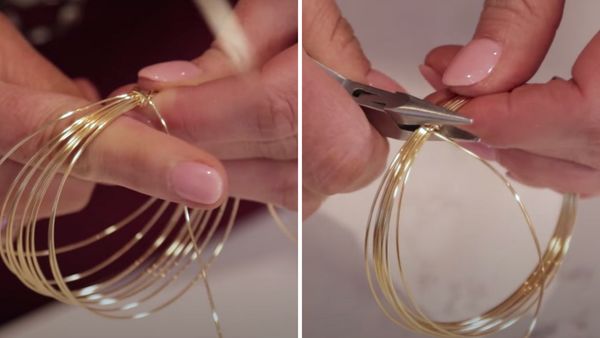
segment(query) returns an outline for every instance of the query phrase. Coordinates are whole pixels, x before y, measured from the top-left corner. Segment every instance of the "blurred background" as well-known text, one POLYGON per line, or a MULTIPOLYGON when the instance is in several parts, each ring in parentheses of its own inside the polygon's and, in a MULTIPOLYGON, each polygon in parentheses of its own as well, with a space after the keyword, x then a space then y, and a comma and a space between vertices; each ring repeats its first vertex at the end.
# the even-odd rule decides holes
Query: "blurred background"
MULTIPOLYGON (((23 33, 39 51, 70 77, 84 77, 92 81, 104 97, 120 86, 137 81, 137 70, 155 63, 174 60, 189 60, 198 56, 209 47, 213 39, 193 0, 0 0, 0 9, 23 33)), ((215 264, 208 272, 219 317, 225 337, 297 337, 297 298, 298 284, 297 245, 279 231, 264 205, 243 201, 232 234, 215 264)), ((0 263, 0 338, 71 338, 118 337, 122 338, 187 337, 217 337, 204 288, 201 282, 177 302, 159 313, 142 319, 129 321, 104 319, 75 307, 58 304, 29 290, 0 263)), ((89 205, 83 212, 57 220, 57 230, 64 234, 60 239, 68 243, 104 229, 112 220, 108 218, 127 215, 143 203, 148 197, 118 187, 98 186, 89 205)), ((95 259, 118 248, 121 237, 62 260, 63 266, 78 265, 82 260, 95 259)), ((283 221, 297 233, 297 214, 280 211, 283 221)), ((117 267, 107 273, 117 273, 117 267)), ((182 281, 194 276, 182 276, 182 281)))
MULTIPOLYGON (((416 300, 436 320, 461 320, 480 314, 511 294, 530 273, 537 260, 534 244, 516 204, 500 181, 475 160, 446 144, 434 142, 427 144, 417 160, 407 187, 401 224, 403 266, 416 300)), ((404 330, 389 320, 373 299, 364 271, 363 246, 367 219, 378 181, 361 191, 330 198, 316 214, 303 223, 303 337, 322 338, 346 337, 409 338, 423 337, 404 330)), ((374 68, 389 75, 414 95, 423 97, 434 91, 417 71, 430 49, 445 44, 466 44, 473 34, 484 1, 467 0, 369 1, 337 0, 341 10, 352 26, 374 68)), ((581 201, 578 219, 569 254, 545 301, 534 337, 554 338, 571 337, 596 337, 600 331, 600 265, 598 255, 600 199, 581 201)), ((546 60, 531 82, 548 82, 554 75, 570 79, 570 69, 579 53, 600 28, 597 18, 600 4, 595 0, 567 1, 563 22, 546 60)), ((532 218, 542 245, 546 246, 554 229, 562 197, 550 191, 532 189, 515 184, 532 218)), ((494 337, 522 337, 530 322, 527 318, 494 337)), ((401 142, 391 142, 390 160, 400 148, 401 142)))

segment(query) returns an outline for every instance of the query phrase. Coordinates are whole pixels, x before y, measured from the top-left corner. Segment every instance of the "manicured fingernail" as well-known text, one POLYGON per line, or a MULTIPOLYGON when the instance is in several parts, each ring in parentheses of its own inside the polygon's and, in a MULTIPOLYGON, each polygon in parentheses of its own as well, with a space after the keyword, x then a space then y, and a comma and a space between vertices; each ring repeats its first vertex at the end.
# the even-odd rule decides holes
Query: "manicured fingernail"
POLYGON ((174 190, 179 196, 185 199, 196 203, 210 205, 216 203, 221 197, 223 193, 223 180, 215 169, 205 165, 197 163, 181 163, 173 168, 171 172, 171 183, 174 190))
POLYGON ((484 144, 480 143, 460 143, 461 146, 466 149, 472 152, 478 156, 488 161, 496 161, 496 150, 484 144))
POLYGON ((4 230, 6 228, 7 224, 7 218, 3 218, 1 223, 0 230, 4 230))
POLYGON ((499 61, 501 53, 501 46, 495 41, 488 39, 478 39, 472 41, 459 52, 449 66, 443 77, 443 83, 448 86, 468 86, 479 82, 486 78, 492 71, 499 61))
POLYGON ((438 90, 445 89, 446 85, 442 82, 442 77, 432 68, 426 65, 420 65, 419 70, 424 79, 432 86, 434 90, 438 90))
POLYGON ((146 67, 139 71, 138 77, 158 82, 179 82, 194 79, 199 77, 202 75, 202 71, 193 63, 188 61, 172 61, 170 62, 161 63, 146 67))

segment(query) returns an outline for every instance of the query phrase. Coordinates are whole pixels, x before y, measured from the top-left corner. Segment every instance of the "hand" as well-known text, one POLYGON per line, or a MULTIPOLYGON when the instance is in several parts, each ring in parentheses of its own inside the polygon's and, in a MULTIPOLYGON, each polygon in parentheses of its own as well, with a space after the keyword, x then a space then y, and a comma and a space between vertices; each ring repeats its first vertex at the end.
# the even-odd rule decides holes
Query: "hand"
MULTIPOLYGON (((28 103, 27 90, 49 91, 80 97, 86 97, 92 100, 97 99, 98 95, 93 86, 85 80, 72 81, 67 78, 34 51, 5 17, 0 14, 0 82, 0 86, 4 88, 14 88, 15 97, 5 93, 1 94, 0 113, 1 124, 7 128, 11 128, 6 122, 10 115, 16 117, 22 113, 21 108, 28 103)), ((79 211, 85 207, 89 201, 94 187, 93 183, 69 177, 64 187, 57 215, 69 214, 79 211)), ((23 165, 9 158, 0 168, 0 202, 4 202, 4 197, 8 193, 13 181, 22 169, 23 165)), ((53 198, 63 177, 55 177, 49 187, 48 192, 40 207, 39 216, 45 218, 50 216, 54 200, 53 198)), ((8 145, 8 140, 3 138, 0 143, 8 145)), ((2 221, 0 229, 4 226, 4 221, 2 221)), ((18 132, 12 128, 11 133, 18 132)), ((36 180, 37 174, 31 179, 36 180)), ((0 152, 0 157, 4 156, 0 152)), ((22 205, 24 207, 24 199, 22 205)))
MULTIPOLYGON (((214 157, 175 138, 146 126, 131 118, 123 117, 112 124, 97 138, 80 160, 74 171, 74 178, 70 179, 62 195, 61 214, 68 213, 82 209, 88 203, 95 182, 119 185, 150 195, 200 208, 215 208, 225 199, 226 182, 224 169, 214 157), (194 182, 204 183, 198 189, 194 182)), ((44 123, 69 111, 88 104, 94 95, 90 93, 90 86, 83 83, 78 85, 69 79, 35 51, 20 35, 4 17, 0 16, 0 151, 1 157, 22 139, 44 123)), ((0 196, 5 196, 12 180, 21 169, 23 164, 48 140, 61 130, 56 129, 33 139, 11 157, 9 162, 0 167, 0 196)), ((42 216, 49 216, 51 198, 42 207, 42 216)), ((54 192, 58 182, 56 178, 53 185, 54 192)))
POLYGON ((530 186, 551 188, 559 192, 573 192, 588 196, 598 195, 600 191, 600 76, 600 34, 596 35, 582 52, 573 66, 571 80, 554 80, 544 84, 534 84, 518 87, 534 74, 548 50, 560 21, 565 0, 548 0, 529 1, 507 0, 487 2, 473 41, 465 49, 455 46, 439 47, 427 56, 425 70, 429 78, 435 78, 435 74, 443 74, 443 83, 457 93, 478 97, 462 109, 461 113, 474 119, 474 124, 466 129, 480 136, 483 142, 492 147, 492 154, 499 163, 508 169, 510 177, 530 186))
POLYGON ((400 86, 379 72, 372 70, 349 23, 343 18, 334 0, 303 0, 303 7, 303 169, 303 218, 307 217, 315 211, 327 196, 354 191, 363 187, 379 176, 385 167, 388 151, 388 142, 369 123, 360 107, 355 103, 343 88, 314 62, 311 57, 350 79, 392 91, 405 91, 400 86))
MULTIPOLYGON (((297 95, 298 89, 297 0, 241 0, 234 9, 252 47, 253 69, 242 74, 236 74, 236 69, 222 49, 222 41, 216 41, 211 48, 199 57, 191 61, 173 61, 150 66, 139 71, 138 86, 147 90, 160 90, 153 99, 169 127, 171 134, 192 145, 210 152, 221 160, 229 179, 229 195, 240 198, 278 205, 293 210, 298 209, 298 132, 297 95)), ((150 112, 138 112, 138 118, 160 127, 150 112)))

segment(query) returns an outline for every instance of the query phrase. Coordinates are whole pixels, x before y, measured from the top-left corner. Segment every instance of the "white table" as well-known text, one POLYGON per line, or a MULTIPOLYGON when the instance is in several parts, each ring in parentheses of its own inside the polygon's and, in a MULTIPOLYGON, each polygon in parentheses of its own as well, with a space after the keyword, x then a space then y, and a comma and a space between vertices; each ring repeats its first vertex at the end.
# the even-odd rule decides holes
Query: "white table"
MULTIPOLYGON (((297 337, 298 302, 297 245, 279 231, 268 212, 260 212, 237 223, 233 233, 215 264, 209 271, 209 277, 224 335, 229 338, 258 338, 275 337, 288 338, 297 337)), ((145 318, 134 320, 112 320, 99 317, 75 307, 60 304, 51 306, 0 329, 0 338, 104 338, 108 337, 129 338, 215 338, 216 334, 203 286, 199 283, 177 302, 162 311, 145 318)), ((297 214, 282 211, 280 215, 293 232, 297 234, 297 214)))

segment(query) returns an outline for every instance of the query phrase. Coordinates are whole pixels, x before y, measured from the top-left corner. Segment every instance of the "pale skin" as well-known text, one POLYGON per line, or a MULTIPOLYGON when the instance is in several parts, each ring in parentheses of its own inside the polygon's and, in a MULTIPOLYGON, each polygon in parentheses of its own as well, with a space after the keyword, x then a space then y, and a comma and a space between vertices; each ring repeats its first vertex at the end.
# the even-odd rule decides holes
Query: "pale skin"
MULTIPOLYGON (((262 1, 244 1, 235 8, 257 51, 255 67, 247 73, 236 76, 221 53, 218 44, 194 61, 194 65, 210 70, 210 78, 188 79, 188 83, 144 81, 141 77, 139 86, 145 89, 162 89, 153 99, 168 123, 172 137, 145 121, 154 119, 152 114, 123 116, 102 133, 76 167, 72 185, 62 194, 61 214, 77 211, 85 207, 95 182, 122 186, 150 195, 202 209, 218 207, 228 195, 273 204, 293 210, 297 209, 297 28, 297 6, 294 2, 262 1), (210 176, 219 176, 222 184, 217 196, 209 202, 191 200, 176 190, 176 183, 196 182, 195 177, 179 177, 177 167, 188 162, 211 168, 210 176), (264 21, 264 14, 274 10, 279 14, 267 16, 276 21, 264 21), (265 34, 273 32, 273 25, 277 25, 276 37, 265 34)), ((90 89, 87 83, 76 85, 31 48, 5 18, 1 16, 2 48, 2 64, 5 68, 0 98, 1 113, 5 123, 0 124, 0 154, 5 153, 21 139, 49 119, 94 101, 97 97, 84 97, 83 92, 90 89)), ((7 166, 1 180, 0 193, 4 193, 23 162, 32 154, 36 144, 41 144, 55 134, 48 133, 11 158, 15 165, 7 166)), ((39 214, 47 217, 49 209, 45 207, 39 214)))
MULTIPOLYGON (((550 188, 560 192, 576 192, 588 197, 600 194, 600 66, 600 33, 593 38, 574 64, 571 80, 556 80, 543 84, 520 86, 533 76, 547 53, 562 16, 565 0, 487 0, 473 40, 488 38, 500 46, 501 52, 495 66, 487 76, 477 82, 466 85, 454 85, 460 66, 454 65, 453 74, 444 76, 463 46, 442 46, 430 52, 424 63, 434 71, 425 76, 436 89, 441 90, 448 87, 456 93, 478 97, 461 110, 462 114, 474 118, 475 123, 466 129, 481 137, 485 144, 492 146, 493 157, 508 170, 510 177, 530 186, 550 188)), ((356 190, 373 180, 383 170, 387 154, 386 142, 369 127, 360 111, 340 88, 306 57, 303 61, 304 70, 303 117, 303 184, 305 205, 312 206, 327 196, 356 190), (338 134, 333 138, 330 130, 337 130, 338 134)), ((340 73, 355 80, 389 89, 400 88, 389 81, 381 82, 367 77, 373 73, 349 25, 342 17, 334 1, 307 0, 303 2, 304 12, 304 48, 311 56, 340 73)), ((307 217, 315 208, 310 207, 304 210, 307 217)), ((439 92, 428 98, 433 101, 440 96, 439 92)))
MULTIPOLYGON (((257 62, 253 71, 237 76, 216 42, 211 50, 191 61, 159 66, 140 71, 139 85, 146 89, 161 89, 155 100, 170 126, 173 136, 168 136, 152 126, 156 121, 144 111, 121 118, 98 139, 76 172, 72 193, 62 195, 67 201, 73 193, 72 204, 63 211, 67 213, 83 208, 94 182, 121 185, 143 193, 201 208, 214 208, 222 202, 227 194, 293 209, 297 208, 297 80, 296 1, 260 0, 242 0, 235 9, 255 49, 257 62), (174 166, 187 162, 201 163, 212 168, 223 181, 223 192, 212 203, 200 203, 184 198, 174 191, 169 178, 174 166), (165 76, 165 67, 187 69, 182 76, 165 76), (139 147, 139 139, 147 140, 146 147, 139 147), (140 166, 148 168, 142 172, 133 172, 140 166)), ((426 57, 425 64, 432 69, 426 77, 438 90, 448 86, 457 93, 477 97, 460 112, 476 121, 468 129, 494 148, 495 158, 518 180, 528 185, 592 196, 600 193, 600 114, 600 35, 593 38, 573 66, 573 79, 552 81, 546 84, 522 86, 535 72, 546 55, 561 17, 565 0, 497 0, 486 2, 474 40, 484 37, 495 41, 502 51, 496 64, 488 75, 469 85, 452 85, 450 76, 443 77, 462 46, 446 46, 435 49, 426 57)), ((352 31, 333 0, 304 0, 303 5, 303 165, 302 169, 303 218, 310 216, 328 196, 355 191, 372 182, 384 169, 388 151, 387 141, 370 126, 363 113, 339 86, 311 61, 307 54, 349 78, 393 91, 404 89, 384 75, 372 69, 352 31)), ((17 109, 0 110, 11 129, 0 127, 0 154, 47 118, 93 101, 89 84, 72 82, 31 49, 14 32, 1 39, 0 107, 6 107, 9 99, 17 109)), ((16 171, 28 154, 24 152, 15 156, 11 170, 16 171)), ((0 26, 0 34, 8 34, 8 30, 0 26)))
MULTIPOLYGON (((532 77, 545 57, 561 19, 565 0, 505 0, 501 1, 486 1, 487 8, 483 13, 475 35, 474 40, 486 37, 496 41, 501 47, 501 55, 497 64, 488 76, 476 83, 468 86, 449 86, 456 93, 477 97, 461 111, 464 115, 474 118, 475 123, 467 128, 481 137, 482 141, 491 146, 497 161, 508 170, 509 176, 529 186, 550 188, 559 192, 574 192, 586 197, 600 194, 600 87, 600 32, 589 42, 572 67, 571 79, 557 79, 544 84, 521 85, 532 77)), ((424 62, 442 76, 462 46, 444 46, 431 51, 424 62)))

